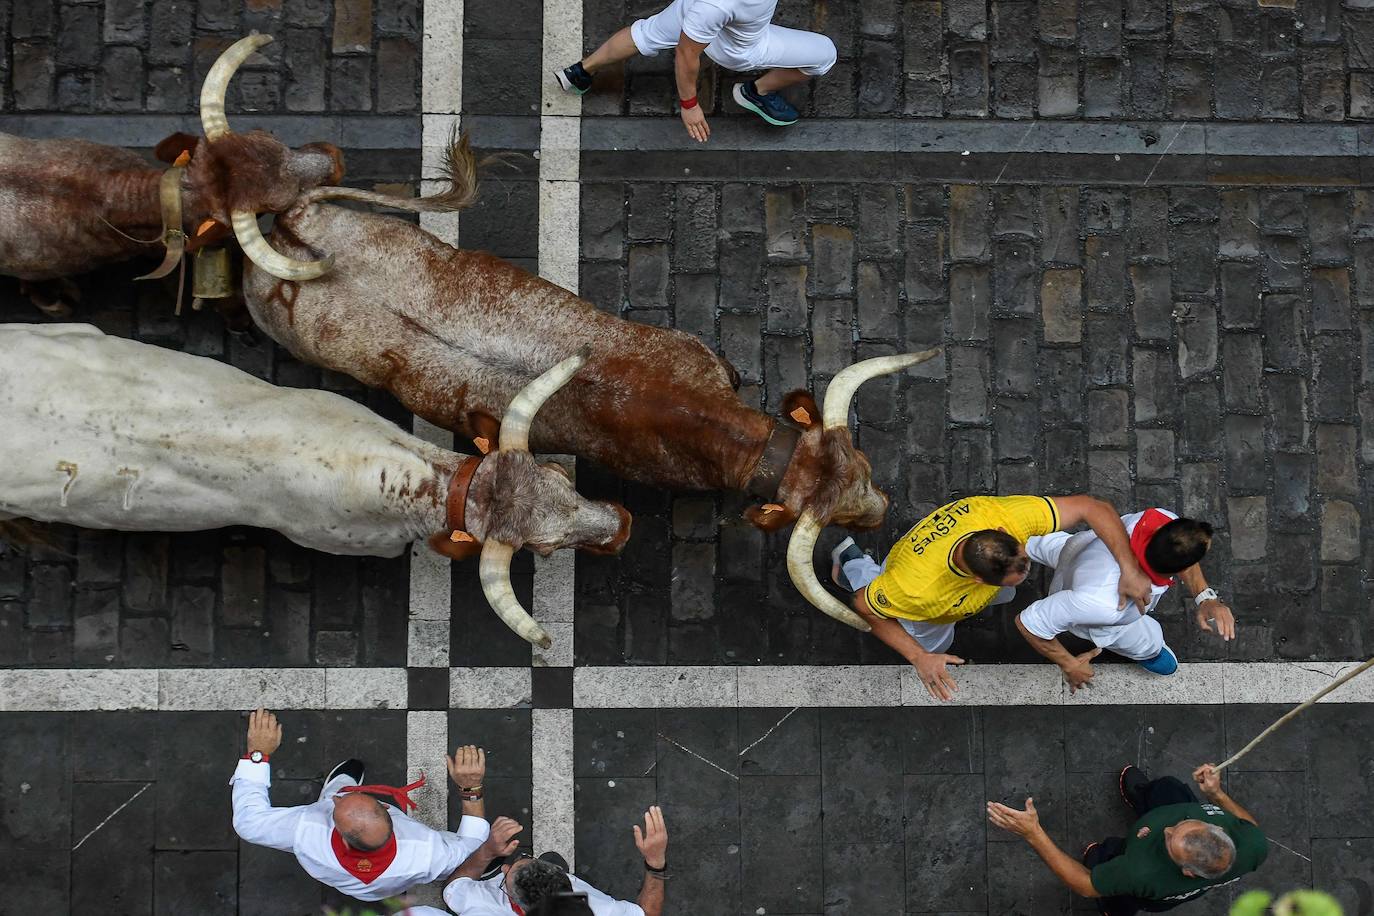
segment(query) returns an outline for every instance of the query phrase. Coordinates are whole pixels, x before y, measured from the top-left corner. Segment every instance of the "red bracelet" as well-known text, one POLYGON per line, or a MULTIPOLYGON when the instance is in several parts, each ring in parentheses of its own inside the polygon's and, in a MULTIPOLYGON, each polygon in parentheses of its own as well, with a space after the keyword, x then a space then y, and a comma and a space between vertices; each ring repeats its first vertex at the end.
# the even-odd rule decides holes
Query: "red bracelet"
POLYGON ((698 103, 698 97, 694 96, 692 98, 685 100, 681 100, 680 105, 683 110, 688 110, 697 107, 698 103))

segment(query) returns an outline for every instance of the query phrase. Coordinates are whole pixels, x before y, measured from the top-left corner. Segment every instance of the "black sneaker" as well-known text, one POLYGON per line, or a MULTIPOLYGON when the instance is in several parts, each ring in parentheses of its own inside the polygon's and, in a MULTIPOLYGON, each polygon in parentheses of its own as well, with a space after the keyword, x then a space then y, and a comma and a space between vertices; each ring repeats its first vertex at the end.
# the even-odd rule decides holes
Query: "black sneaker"
POLYGON ((799 113, 777 92, 761 94, 756 91, 755 83, 751 82, 735 84, 733 91, 733 97, 740 106, 757 114, 772 126, 789 126, 799 121, 799 113))
POLYGON ((356 784, 360 785, 364 784, 365 766, 363 762, 354 758, 349 758, 336 765, 325 778, 326 785, 340 775, 346 775, 354 779, 356 784))
POLYGON ((1121 772, 1119 776, 1119 789, 1122 800, 1134 811, 1139 813, 1144 804, 1144 791, 1150 780, 1139 768, 1133 765, 1127 765, 1121 772))
POLYGON ((565 872, 569 872, 569 867, 565 858, 560 854, 554 851, 548 851, 536 857, 541 860, 547 862, 556 866, 565 872))
POLYGON ((586 93, 592 87, 593 79, 592 75, 585 70, 579 61, 556 73, 556 78, 563 91, 580 96, 586 93))

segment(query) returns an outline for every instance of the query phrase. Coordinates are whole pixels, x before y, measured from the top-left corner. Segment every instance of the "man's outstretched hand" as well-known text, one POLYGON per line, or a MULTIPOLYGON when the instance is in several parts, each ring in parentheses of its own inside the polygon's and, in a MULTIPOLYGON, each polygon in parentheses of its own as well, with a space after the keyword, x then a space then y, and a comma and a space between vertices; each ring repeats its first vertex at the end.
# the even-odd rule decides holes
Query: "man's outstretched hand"
POLYGON ((517 836, 523 828, 521 824, 506 816, 500 816, 492 823, 488 838, 484 842, 485 852, 490 854, 490 858, 497 858, 507 856, 518 848, 519 842, 517 836))
POLYGON ((945 654, 926 653, 912 662, 923 684, 934 698, 943 701, 952 700, 957 687, 952 675, 947 669, 946 665, 960 665, 965 662, 961 657, 945 654))
POLYGON ((482 784, 485 772, 485 754, 484 749, 471 745, 456 748, 452 756, 446 756, 446 762, 451 781, 460 788, 476 787, 482 784))
POLYGON ((666 861, 666 851, 668 836, 662 811, 659 806, 651 806, 645 814, 643 831, 638 824, 633 827, 635 842, 647 865, 654 868, 664 868, 666 861))
POLYGON ((1027 797, 1025 810, 1020 810, 992 801, 987 802, 988 819, 995 826, 1024 838, 1029 837, 1040 829, 1037 812, 1032 798, 1027 797))
POLYGON ((261 707, 250 714, 247 736, 247 750, 249 754, 260 750, 266 757, 276 752, 282 742, 282 727, 274 714, 261 707))
POLYGON ((690 136, 699 142, 706 142, 710 135, 710 129, 700 105, 681 110, 681 118, 690 136))
POLYGON ((1092 678, 1096 674, 1090 662, 1102 652, 1102 648, 1095 648, 1075 656, 1072 663, 1062 668, 1065 681, 1069 684, 1072 695, 1079 689, 1092 686, 1092 678))
POLYGON ((1235 638, 1235 620, 1231 609, 1218 599, 1209 599, 1196 608, 1196 620, 1201 630, 1211 633, 1216 632, 1224 641, 1229 641, 1235 638))

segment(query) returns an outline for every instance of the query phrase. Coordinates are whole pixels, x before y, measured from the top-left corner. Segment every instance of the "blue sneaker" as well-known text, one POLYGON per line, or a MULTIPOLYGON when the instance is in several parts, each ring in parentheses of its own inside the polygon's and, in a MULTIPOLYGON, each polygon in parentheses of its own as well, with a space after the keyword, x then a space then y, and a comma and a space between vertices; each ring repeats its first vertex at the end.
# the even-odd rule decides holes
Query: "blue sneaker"
POLYGON ((1159 675, 1171 675, 1179 669, 1178 660, 1170 648, 1166 645, 1155 657, 1147 660, 1138 660, 1137 663, 1146 670, 1159 675))
POLYGON ((740 106, 757 114, 772 126, 789 126, 799 121, 799 113, 777 92, 761 94, 756 91, 755 82, 736 84, 733 89, 733 97, 740 106))
POLYGON ((592 86, 593 80, 592 75, 585 70, 579 61, 554 74, 560 86, 564 92, 577 95, 584 95, 592 86))

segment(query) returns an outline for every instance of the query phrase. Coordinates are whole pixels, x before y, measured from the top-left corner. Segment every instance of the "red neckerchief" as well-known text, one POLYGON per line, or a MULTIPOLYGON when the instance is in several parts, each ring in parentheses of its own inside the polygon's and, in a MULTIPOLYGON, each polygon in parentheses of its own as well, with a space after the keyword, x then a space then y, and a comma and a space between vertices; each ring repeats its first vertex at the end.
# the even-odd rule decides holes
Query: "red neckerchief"
POLYGON ((364 792, 374 795, 379 795, 387 797, 393 800, 404 814, 419 807, 409 796, 409 792, 426 785, 425 776, 421 772, 420 779, 403 787, 393 787, 382 785, 356 785, 343 787, 340 792, 364 792))
POLYGON ((1145 549, 1150 540, 1158 530, 1174 520, 1154 507, 1145 511, 1130 535, 1130 547, 1140 567, 1155 586, 1167 587, 1174 582, 1174 577, 1161 575, 1151 568, 1145 558, 1145 549))
POLYGON ((336 828, 331 833, 331 846, 339 865, 351 875, 365 884, 369 884, 383 874, 393 861, 397 853, 397 844, 394 831, 381 849, 369 852, 355 850, 348 846, 336 828))
POLYGON ((508 896, 508 901, 513 912, 520 916, 524 916, 524 910, 512 900, 510 900, 508 896))

